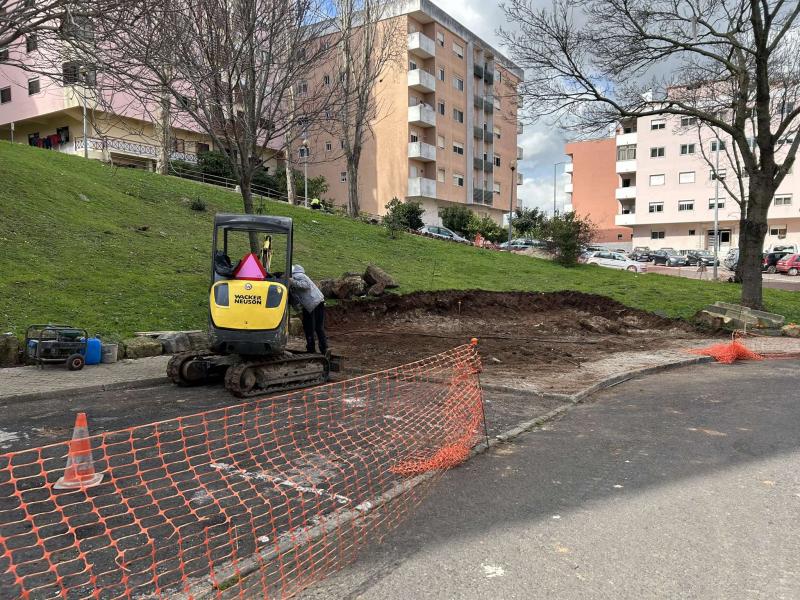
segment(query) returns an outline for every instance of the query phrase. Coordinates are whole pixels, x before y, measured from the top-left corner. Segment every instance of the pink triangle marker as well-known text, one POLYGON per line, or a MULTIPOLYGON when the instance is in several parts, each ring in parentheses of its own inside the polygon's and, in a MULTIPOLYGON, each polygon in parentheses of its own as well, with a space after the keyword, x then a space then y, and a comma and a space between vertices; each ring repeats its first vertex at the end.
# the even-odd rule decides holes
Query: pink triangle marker
POLYGON ((253 253, 249 253, 242 259, 233 274, 234 279, 247 280, 263 280, 266 278, 267 274, 263 266, 257 256, 253 253))

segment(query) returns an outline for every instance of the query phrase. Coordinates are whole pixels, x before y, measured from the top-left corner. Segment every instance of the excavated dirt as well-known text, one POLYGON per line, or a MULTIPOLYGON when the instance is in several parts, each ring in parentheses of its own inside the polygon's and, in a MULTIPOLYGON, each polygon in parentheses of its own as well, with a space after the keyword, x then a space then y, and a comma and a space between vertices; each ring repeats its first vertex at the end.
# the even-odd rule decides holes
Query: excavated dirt
POLYGON ((376 300, 345 302, 328 310, 328 330, 333 350, 345 357, 350 372, 378 370, 413 361, 478 338, 487 377, 500 383, 510 380, 542 379, 548 375, 561 377, 572 371, 580 372, 581 365, 601 361, 615 354, 670 348, 687 347, 687 343, 700 337, 687 323, 632 309, 606 297, 573 292, 541 293, 466 291, 443 291, 384 297, 376 300))

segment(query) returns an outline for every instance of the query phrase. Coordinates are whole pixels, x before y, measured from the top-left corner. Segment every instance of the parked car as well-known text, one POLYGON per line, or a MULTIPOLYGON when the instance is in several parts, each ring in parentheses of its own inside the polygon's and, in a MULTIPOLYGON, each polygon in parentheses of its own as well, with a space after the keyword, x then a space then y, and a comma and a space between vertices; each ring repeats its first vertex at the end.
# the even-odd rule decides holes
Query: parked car
POLYGON ((706 250, 691 250, 686 253, 687 263, 689 265, 698 265, 701 263, 707 266, 714 266, 715 262, 719 267, 719 260, 715 260, 713 252, 706 250))
POLYGON ((735 271, 738 263, 739 253, 738 248, 733 248, 728 251, 726 256, 723 260, 723 264, 728 270, 735 271))
POLYGON ((420 228, 418 232, 422 234, 442 239, 445 239, 462 243, 470 244, 469 240, 466 239, 445 227, 429 225, 427 225, 420 228))
POLYGON ((688 261, 687 257, 680 254, 673 249, 661 249, 655 252, 652 255, 654 265, 662 264, 666 266, 688 266, 688 261))
POLYGON ((641 262, 649 262, 651 259, 651 252, 649 247, 634 247, 629 256, 630 259, 641 262))
MULTIPOLYGON (((523 250, 531 248, 539 248, 544 246, 544 243, 538 240, 526 238, 511 239, 511 250, 523 250)), ((508 249, 508 242, 504 242, 499 244, 499 248, 504 249, 508 249)))
POLYGON ((577 262, 582 264, 586 264, 590 258, 594 256, 597 252, 593 251, 584 251, 577 257, 577 262))
POLYGON ((587 264, 596 264, 604 267, 630 271, 632 272, 645 273, 647 269, 646 265, 636 261, 631 260, 622 254, 614 252, 604 251, 595 252, 586 260, 587 264))
POLYGON ((786 256, 792 254, 792 252, 783 250, 781 251, 768 252, 763 255, 762 264, 762 271, 772 274, 777 273, 777 263, 786 256))
POLYGON ((792 276, 800 275, 800 254, 793 254, 782 257, 776 264, 776 269, 778 273, 785 273, 792 276))

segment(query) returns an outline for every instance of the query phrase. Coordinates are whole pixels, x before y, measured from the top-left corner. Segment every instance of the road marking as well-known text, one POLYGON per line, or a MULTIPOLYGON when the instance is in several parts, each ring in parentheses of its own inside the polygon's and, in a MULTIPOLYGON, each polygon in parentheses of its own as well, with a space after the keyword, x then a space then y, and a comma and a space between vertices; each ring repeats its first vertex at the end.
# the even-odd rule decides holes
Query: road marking
POLYGON ((705 428, 688 428, 689 431, 696 432, 700 432, 710 436, 727 436, 727 434, 723 432, 718 431, 705 428))
POLYGON ((352 501, 347 497, 339 494, 333 494, 325 490, 310 486, 306 486, 284 478, 274 476, 262 471, 258 472, 251 472, 239 469, 225 463, 211 463, 210 465, 213 469, 224 471, 229 474, 238 476, 245 480, 253 480, 266 482, 281 486, 292 488, 302 493, 310 493, 320 497, 325 497, 334 500, 340 504, 347 504, 352 501))
POLYGON ((505 575, 505 571, 503 567, 494 565, 486 564, 482 564, 483 571, 486 578, 490 578, 501 577, 505 575))

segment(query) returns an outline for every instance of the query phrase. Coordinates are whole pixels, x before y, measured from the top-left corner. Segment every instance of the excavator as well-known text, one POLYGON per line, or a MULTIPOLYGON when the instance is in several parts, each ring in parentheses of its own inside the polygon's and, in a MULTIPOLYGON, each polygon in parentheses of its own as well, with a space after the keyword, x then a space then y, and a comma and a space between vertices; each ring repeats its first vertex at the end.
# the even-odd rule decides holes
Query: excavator
POLYGON ((195 386, 224 379, 226 389, 235 397, 244 398, 310 386, 327 382, 331 373, 340 370, 339 359, 326 354, 292 352, 287 349, 289 337, 289 280, 291 273, 293 241, 293 222, 291 218, 260 215, 218 213, 215 217, 212 242, 211 280, 209 294, 209 353, 186 352, 174 355, 167 365, 167 376, 179 386, 195 386), (230 256, 243 257, 234 265, 230 256))

